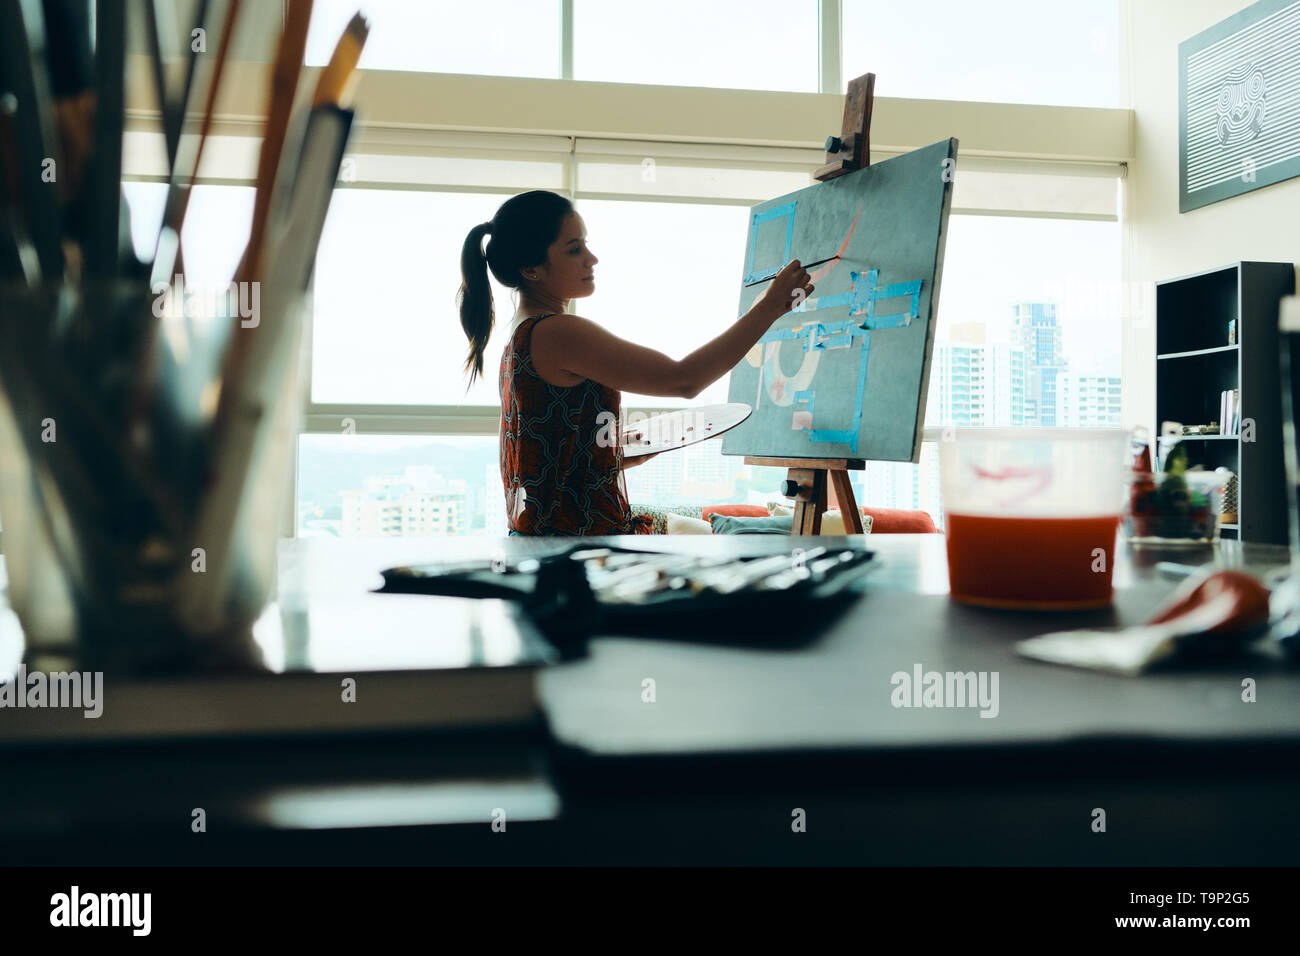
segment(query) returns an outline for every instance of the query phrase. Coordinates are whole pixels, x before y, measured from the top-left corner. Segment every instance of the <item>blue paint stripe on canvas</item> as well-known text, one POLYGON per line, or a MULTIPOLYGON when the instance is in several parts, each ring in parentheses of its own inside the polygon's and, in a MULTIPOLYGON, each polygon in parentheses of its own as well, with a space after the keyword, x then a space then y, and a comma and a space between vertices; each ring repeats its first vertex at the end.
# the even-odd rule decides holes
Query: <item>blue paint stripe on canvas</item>
POLYGON ((796 327, 775 330, 771 330, 759 338, 759 343, 787 341, 805 341, 804 351, 808 351, 808 340, 816 341, 815 348, 823 348, 829 341, 843 339, 849 342, 855 336, 865 334, 862 325, 851 320, 843 320, 833 323, 811 323, 796 327))
POLYGON ((870 346, 870 334, 864 334, 861 355, 857 393, 850 446, 851 451, 856 454, 861 423, 870 346))
POLYGON ((898 313, 892 315, 876 316, 870 317, 859 327, 865 330, 875 330, 906 327, 916 315, 909 313, 898 313))
POLYGON ((890 298, 908 295, 916 296, 919 292, 923 280, 916 280, 909 282, 895 283, 876 290, 875 298, 890 298))
POLYGON ((787 214, 793 215, 798 202, 791 202, 753 215, 753 221, 755 225, 763 223, 787 214))
POLYGON ((852 450, 856 452, 856 433, 845 430, 811 430, 809 433, 811 442, 836 443, 847 443, 852 446, 852 450))
POLYGON ((757 228, 760 224, 784 216, 788 216, 782 261, 782 266, 789 261, 793 234, 793 223, 797 202, 793 202, 758 213, 754 213, 751 218, 750 241, 746 259, 746 273, 742 281, 747 284, 774 276, 776 272, 763 276, 755 272, 754 267, 757 239, 757 228))

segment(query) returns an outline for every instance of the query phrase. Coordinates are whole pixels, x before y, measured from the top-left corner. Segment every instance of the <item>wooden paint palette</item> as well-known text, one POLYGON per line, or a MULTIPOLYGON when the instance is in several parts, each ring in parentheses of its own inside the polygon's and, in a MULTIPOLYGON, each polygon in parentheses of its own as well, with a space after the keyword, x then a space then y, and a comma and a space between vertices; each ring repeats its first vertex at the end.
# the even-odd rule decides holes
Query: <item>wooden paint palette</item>
POLYGON ((681 409, 653 416, 623 432, 620 437, 625 458, 661 453, 695 444, 720 435, 746 420, 753 411, 750 405, 742 403, 725 403, 713 405, 681 409))

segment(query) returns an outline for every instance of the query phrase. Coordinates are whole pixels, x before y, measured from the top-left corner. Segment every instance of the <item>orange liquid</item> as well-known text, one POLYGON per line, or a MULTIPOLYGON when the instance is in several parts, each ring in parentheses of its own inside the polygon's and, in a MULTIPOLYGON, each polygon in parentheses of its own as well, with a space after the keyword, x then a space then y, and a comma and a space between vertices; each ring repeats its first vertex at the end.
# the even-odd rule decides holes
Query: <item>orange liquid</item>
POLYGON ((1073 609, 1104 607, 1112 602, 1112 570, 1119 515, 1072 518, 1021 518, 955 514, 945 514, 951 596, 956 600, 989 606, 1016 608, 1073 609))

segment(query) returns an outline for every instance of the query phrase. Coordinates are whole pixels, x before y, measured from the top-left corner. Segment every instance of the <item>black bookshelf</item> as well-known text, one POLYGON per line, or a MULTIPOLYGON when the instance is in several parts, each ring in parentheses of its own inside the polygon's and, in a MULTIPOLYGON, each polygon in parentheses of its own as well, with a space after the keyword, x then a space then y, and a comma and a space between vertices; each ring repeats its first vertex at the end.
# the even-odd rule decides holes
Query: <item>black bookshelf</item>
POLYGON ((1153 434, 1159 434, 1162 421, 1176 421, 1186 425, 1203 425, 1219 419, 1220 392, 1239 388, 1241 420, 1254 419, 1254 441, 1243 441, 1243 435, 1184 436, 1182 441, 1191 464, 1207 468, 1227 467, 1238 476, 1238 521, 1220 526, 1222 537, 1265 543, 1286 544, 1288 523, 1282 443, 1278 324, 1280 299, 1295 292, 1295 267, 1293 263, 1240 262, 1230 266, 1156 283, 1156 420, 1153 434), (1236 342, 1229 343, 1228 321, 1236 320, 1236 342))

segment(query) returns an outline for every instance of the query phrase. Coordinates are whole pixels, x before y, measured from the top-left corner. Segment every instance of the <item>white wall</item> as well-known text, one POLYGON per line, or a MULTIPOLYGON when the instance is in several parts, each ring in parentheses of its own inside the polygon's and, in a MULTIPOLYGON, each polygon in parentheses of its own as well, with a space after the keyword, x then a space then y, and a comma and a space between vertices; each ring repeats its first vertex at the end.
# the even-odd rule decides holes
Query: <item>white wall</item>
POLYGON ((1124 351, 1124 422, 1127 427, 1154 423, 1154 282, 1243 260, 1300 261, 1300 177, 1182 214, 1178 210, 1178 43, 1251 5, 1247 0, 1126 0, 1130 34, 1128 71, 1134 124, 1133 155, 1126 184, 1125 277, 1141 297, 1126 319, 1124 351))

